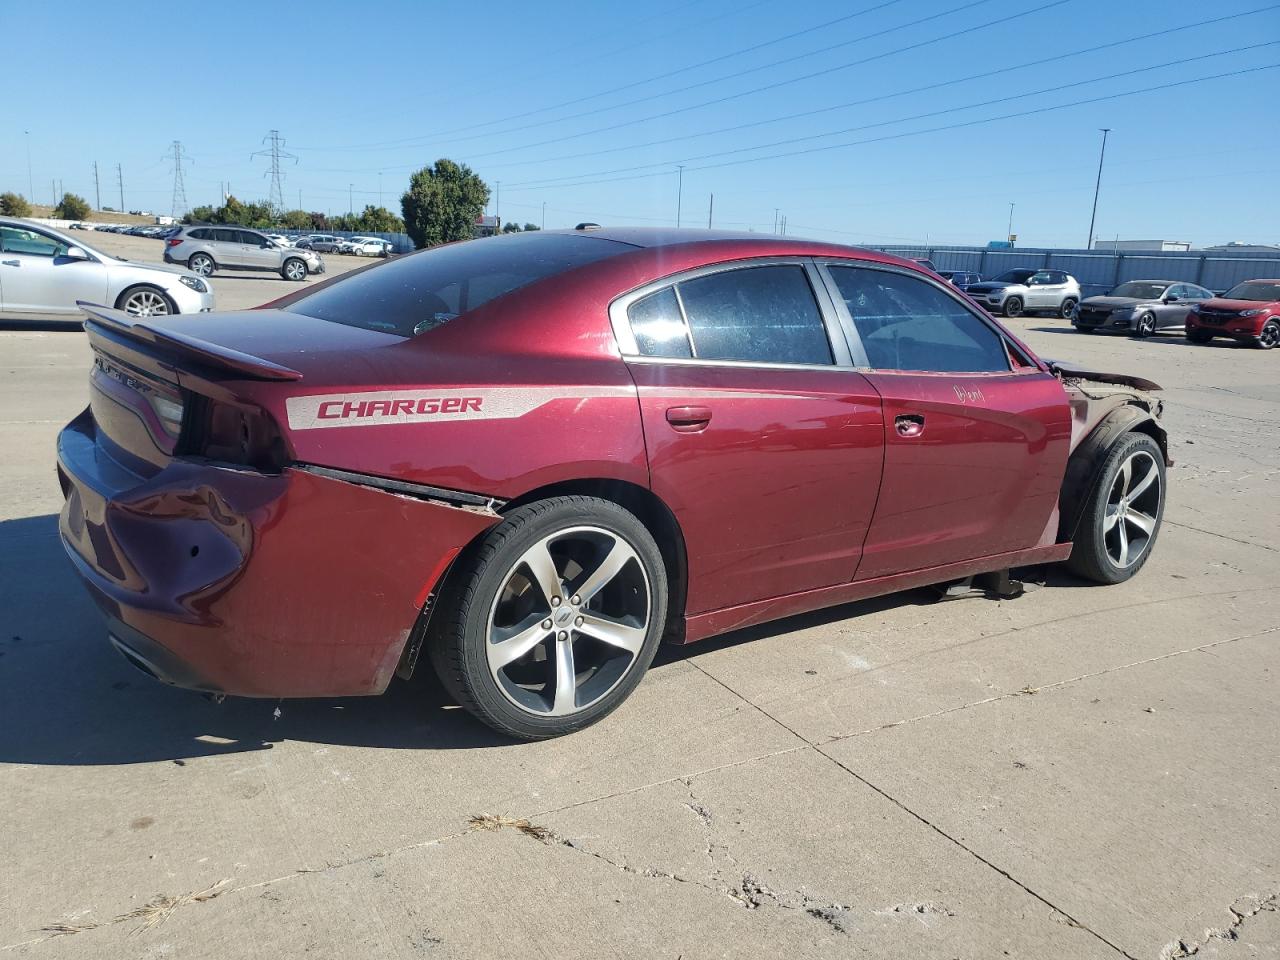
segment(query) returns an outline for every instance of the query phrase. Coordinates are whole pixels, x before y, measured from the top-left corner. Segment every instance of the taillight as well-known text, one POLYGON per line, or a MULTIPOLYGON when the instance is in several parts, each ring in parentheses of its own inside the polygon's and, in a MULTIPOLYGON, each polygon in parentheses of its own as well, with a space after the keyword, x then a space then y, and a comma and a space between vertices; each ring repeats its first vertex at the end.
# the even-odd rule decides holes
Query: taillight
POLYGON ((281 471, 291 459, 288 449, 273 419, 264 411, 216 401, 199 395, 188 394, 188 414, 185 421, 178 453, 203 457, 214 461, 239 465, 274 473, 281 471))
POLYGON ((177 237, 172 237, 167 239, 167 245, 171 247, 176 246, 182 243, 181 239, 177 237))

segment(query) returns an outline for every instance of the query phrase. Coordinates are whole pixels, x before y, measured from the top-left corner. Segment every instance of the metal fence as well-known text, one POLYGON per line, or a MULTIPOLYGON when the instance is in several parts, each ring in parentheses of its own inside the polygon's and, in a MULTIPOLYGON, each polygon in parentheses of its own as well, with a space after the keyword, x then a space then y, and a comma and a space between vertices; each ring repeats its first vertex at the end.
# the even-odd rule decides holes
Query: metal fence
POLYGON ((1152 279, 1190 281, 1220 294, 1245 279, 1280 277, 1280 253, 1229 253, 1225 251, 1146 251, 1027 248, 1005 249, 941 246, 878 246, 873 248, 904 257, 929 258, 939 270, 965 270, 989 278, 1014 268, 1051 268, 1064 270, 1078 280, 1085 296, 1103 294, 1125 280, 1152 279))

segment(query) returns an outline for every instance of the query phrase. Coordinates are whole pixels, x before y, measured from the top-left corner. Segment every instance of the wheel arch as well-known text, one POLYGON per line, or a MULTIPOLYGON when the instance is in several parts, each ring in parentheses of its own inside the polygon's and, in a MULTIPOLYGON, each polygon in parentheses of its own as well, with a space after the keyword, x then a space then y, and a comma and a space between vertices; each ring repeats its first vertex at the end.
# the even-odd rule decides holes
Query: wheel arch
POLYGON ((169 306, 171 313, 176 314, 180 312, 175 300, 164 288, 155 283, 144 281, 137 281, 126 286, 115 299, 113 306, 117 309, 123 309, 123 304, 131 294, 140 290, 151 290, 162 296, 169 306))
POLYGON ((1136 403, 1126 403, 1107 414, 1079 444, 1069 457, 1059 498, 1059 519, 1058 542, 1074 541, 1085 508, 1099 481, 1100 469, 1111 449, 1127 434, 1137 432, 1150 436, 1160 449, 1167 467, 1173 464, 1169 461, 1167 432, 1151 412, 1136 403))

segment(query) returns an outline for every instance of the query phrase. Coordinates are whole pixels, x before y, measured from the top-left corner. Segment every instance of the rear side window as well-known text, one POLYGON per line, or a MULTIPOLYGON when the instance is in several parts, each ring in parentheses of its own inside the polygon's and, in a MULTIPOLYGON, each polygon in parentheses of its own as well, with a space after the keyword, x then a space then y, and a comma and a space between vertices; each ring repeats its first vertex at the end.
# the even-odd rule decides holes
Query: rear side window
POLYGON ((692 354, 688 332, 674 287, 668 287, 634 302, 628 310, 628 318, 640 353, 645 356, 676 358, 691 358, 692 354))
POLYGON ((219 242, 240 243, 239 231, 219 228, 212 231, 214 240, 219 242))
POLYGON ((409 337, 421 333, 527 285, 588 264, 634 250, 634 246, 598 237, 530 232, 449 244, 406 256, 351 275, 330 286, 324 286, 285 307, 286 311, 353 326, 409 337))
POLYGON ((191 230, 186 234, 190 239, 203 240, 209 239, 210 231, 202 228, 191 230))
POLYGON ((871 367, 878 369, 927 372, 1006 372, 1010 368, 1002 337, 957 301, 921 279, 887 271, 832 265, 828 269, 848 309, 871 367))

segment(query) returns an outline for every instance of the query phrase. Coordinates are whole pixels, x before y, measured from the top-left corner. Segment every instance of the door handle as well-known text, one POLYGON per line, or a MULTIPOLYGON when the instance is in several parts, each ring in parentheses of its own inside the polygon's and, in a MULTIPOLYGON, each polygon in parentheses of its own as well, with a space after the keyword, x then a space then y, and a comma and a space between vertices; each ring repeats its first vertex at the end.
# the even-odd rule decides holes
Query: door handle
POLYGON ((701 432, 706 429, 712 417, 712 412, 709 408, 701 406, 681 406, 666 409, 666 418, 671 427, 678 432, 691 433, 701 432))
POLYGON ((3 265, 7 266, 20 267, 20 261, 18 260, 6 260, 1 262, 3 265))
POLYGON ((904 438, 914 438, 919 436, 924 432, 925 420, 922 415, 914 414, 904 414, 895 417, 895 429, 898 435, 904 438))

